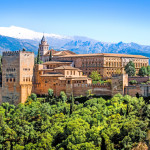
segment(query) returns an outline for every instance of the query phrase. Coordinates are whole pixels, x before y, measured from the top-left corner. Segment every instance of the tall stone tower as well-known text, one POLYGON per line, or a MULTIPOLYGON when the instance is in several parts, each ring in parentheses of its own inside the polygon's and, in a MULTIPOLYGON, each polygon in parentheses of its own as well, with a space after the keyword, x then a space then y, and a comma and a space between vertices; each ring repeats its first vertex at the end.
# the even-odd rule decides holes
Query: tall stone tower
POLYGON ((34 53, 30 52, 22 51, 17 51, 13 52, 3 52, 2 61, 2 102, 8 102, 11 104, 13 104, 24 103, 29 95, 31 94, 32 88, 33 73, 34 61, 34 53))
POLYGON ((49 49, 49 46, 46 40, 44 34, 41 40, 41 43, 39 45, 40 55, 42 62, 43 60, 43 54, 44 56, 49 49))

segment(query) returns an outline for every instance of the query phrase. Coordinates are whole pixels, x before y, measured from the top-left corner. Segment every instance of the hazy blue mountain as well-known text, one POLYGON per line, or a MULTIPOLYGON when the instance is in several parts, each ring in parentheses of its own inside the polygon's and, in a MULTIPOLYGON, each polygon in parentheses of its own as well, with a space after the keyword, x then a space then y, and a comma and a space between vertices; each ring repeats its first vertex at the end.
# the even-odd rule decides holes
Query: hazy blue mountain
MULTIPOLYGON (((117 43, 108 43, 102 42, 85 37, 77 36, 70 37, 68 36, 64 36, 53 34, 48 34, 46 33, 44 34, 50 46, 50 48, 53 48, 59 50, 70 50, 78 54, 87 53, 117 53, 134 54, 138 54, 150 57, 150 46, 141 45, 134 43, 125 43, 121 42, 117 43)), ((0 27, 0 53, 2 53, 2 51, 11 51, 20 50, 24 48, 37 54, 38 46, 39 43, 43 35, 43 33, 33 31, 28 29, 12 26, 10 27, 0 27)))

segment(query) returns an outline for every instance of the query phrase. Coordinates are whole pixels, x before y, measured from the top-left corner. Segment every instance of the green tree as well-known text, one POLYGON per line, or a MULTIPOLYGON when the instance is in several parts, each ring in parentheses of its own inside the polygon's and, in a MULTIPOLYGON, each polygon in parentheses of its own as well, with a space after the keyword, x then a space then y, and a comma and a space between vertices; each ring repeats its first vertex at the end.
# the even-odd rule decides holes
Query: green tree
POLYGON ((48 89, 48 94, 46 100, 48 102, 50 102, 50 104, 54 104, 56 100, 53 96, 54 96, 54 92, 53 89, 48 89))
POLYGON ((143 68, 142 66, 139 70, 139 76, 142 76, 143 77, 147 75, 147 68, 143 66, 143 68))
MULTIPOLYGON (((136 148, 135 146, 138 145, 137 148, 141 148, 139 147, 147 137, 147 130, 149 130, 150 108, 150 101, 145 102, 145 101, 141 96, 140 98, 128 96, 129 95, 123 96, 121 94, 117 94, 111 98, 106 100, 100 97, 98 98, 92 98, 92 96, 87 100, 77 104, 73 102, 78 98, 72 96, 70 100, 66 103, 59 102, 60 97, 54 98, 57 103, 44 102, 43 98, 39 98, 35 101, 30 102, 32 103, 19 104, 15 106, 8 103, 3 103, 0 107, 0 149, 13 149, 18 150, 25 149, 36 149, 57 150, 55 149, 63 150, 65 149, 70 150, 77 149, 81 150, 85 149, 90 150, 110 150, 119 149, 126 150, 136 148), (69 111, 71 113, 69 116, 69 111)), ((61 101, 66 102, 67 98, 65 93, 61 91, 61 101)), ((49 97, 53 95, 51 90, 49 90, 49 97)), ((146 147, 146 145, 142 148, 146 147)))
POLYGON ((24 49, 23 47, 22 51, 26 51, 25 47, 24 49))
POLYGON ((67 97, 64 91, 61 91, 60 94, 61 99, 64 104, 67 100, 67 97))
POLYGON ((150 76, 150 65, 148 65, 147 68, 147 75, 150 76))
POLYGON ((37 64, 37 57, 35 57, 34 60, 34 64, 37 64))
POLYGON ((99 81, 101 78, 100 74, 96 71, 92 71, 90 77, 91 77, 93 81, 99 81))
POLYGON ((52 59, 52 51, 50 51, 49 60, 50 62, 52 59))
POLYGON ((2 74, 2 56, 0 54, 0 74, 2 74))
POLYGON ((74 109, 74 98, 72 93, 71 99, 70 110, 70 115, 73 113, 74 109))
POLYGON ((40 64, 40 49, 38 49, 37 62, 37 64, 40 64))
POLYGON ((48 97, 51 98, 52 97, 54 93, 53 89, 48 89, 48 97))
POLYGON ((37 95, 34 93, 32 93, 31 96, 30 96, 33 101, 36 101, 37 99, 37 95))
POLYGON ((130 76, 134 76, 136 72, 135 68, 135 64, 131 61, 125 66, 125 69, 126 73, 130 76))
POLYGON ((42 64, 44 62, 40 60, 40 50, 38 48, 38 52, 37 56, 34 61, 35 61, 35 64, 42 64))

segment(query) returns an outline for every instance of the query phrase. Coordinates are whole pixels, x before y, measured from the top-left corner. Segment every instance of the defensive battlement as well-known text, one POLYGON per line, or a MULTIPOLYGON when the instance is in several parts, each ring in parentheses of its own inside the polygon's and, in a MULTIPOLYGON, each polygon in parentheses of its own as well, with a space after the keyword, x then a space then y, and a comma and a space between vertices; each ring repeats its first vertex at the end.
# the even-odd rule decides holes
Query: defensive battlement
POLYGON ((20 51, 5 51, 4 53, 3 51, 3 56, 18 56, 20 51))
POLYGON ((100 83, 102 84, 96 83, 98 84, 90 84, 90 86, 95 87, 111 87, 111 84, 109 83, 100 83))
POLYGON ((111 84, 109 83, 95 84, 87 84, 78 83, 74 84, 74 87, 87 87, 100 88, 111 88, 111 84))
POLYGON ((20 51, 7 51, 3 52, 3 56, 19 56, 19 53, 34 53, 32 52, 26 51, 22 51, 18 50, 20 51))

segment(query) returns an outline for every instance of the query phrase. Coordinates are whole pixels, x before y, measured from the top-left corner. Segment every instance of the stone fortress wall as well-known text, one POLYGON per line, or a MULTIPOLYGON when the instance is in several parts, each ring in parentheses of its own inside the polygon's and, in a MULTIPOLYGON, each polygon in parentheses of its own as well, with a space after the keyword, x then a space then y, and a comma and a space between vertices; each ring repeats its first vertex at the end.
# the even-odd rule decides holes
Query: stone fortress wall
MULTIPOLYGON (((86 96, 89 90, 91 94, 100 95, 105 95, 112 96, 118 93, 131 95, 132 93, 135 97, 136 88, 128 86, 128 75, 124 73, 124 67, 128 62, 132 60, 134 62, 137 72, 140 67, 148 65, 148 58, 143 56, 137 55, 113 54, 102 53, 96 54, 73 54, 69 51, 61 51, 57 52, 53 50, 53 54, 52 61, 46 62, 42 64, 34 65, 34 53, 25 51, 3 52, 2 63, 2 88, 0 88, 0 102, 8 102, 12 104, 24 103, 31 92, 41 95, 46 94, 50 88, 54 90, 54 95, 59 96, 61 91, 64 91, 68 97, 72 95, 77 96, 81 95, 86 96), (92 80, 88 76, 92 71, 96 71, 101 74, 105 78, 111 78, 111 83, 99 84, 92 84, 92 80)), ((39 48, 42 60, 45 60, 45 58, 49 57, 51 50, 48 50, 49 47, 43 35, 39 48)), ((149 87, 141 85, 138 89, 140 94, 149 95, 150 91, 149 87)))

